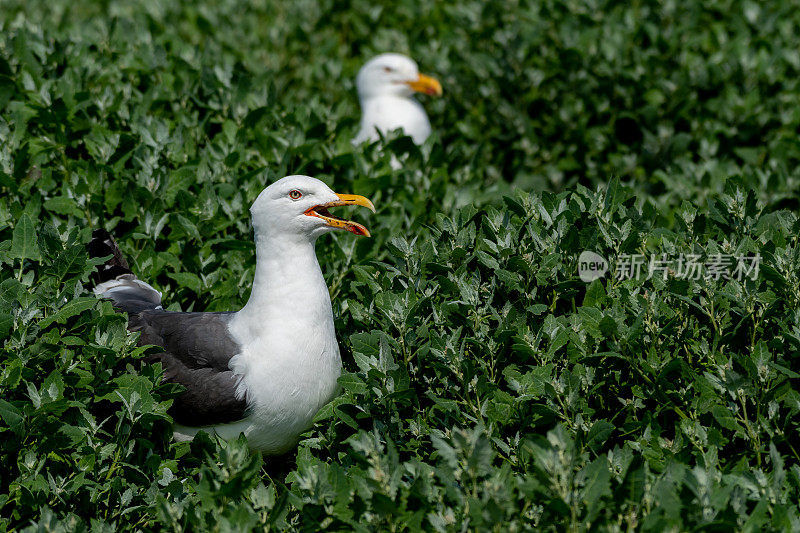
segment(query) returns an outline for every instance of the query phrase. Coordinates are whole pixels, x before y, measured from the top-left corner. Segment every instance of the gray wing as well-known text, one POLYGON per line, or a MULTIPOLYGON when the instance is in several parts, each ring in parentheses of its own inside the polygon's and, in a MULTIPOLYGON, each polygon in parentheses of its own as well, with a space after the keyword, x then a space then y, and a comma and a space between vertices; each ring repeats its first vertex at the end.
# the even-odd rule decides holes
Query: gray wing
POLYGON ((161 308, 161 293, 134 275, 111 234, 103 229, 95 229, 88 247, 91 258, 110 257, 105 263, 99 266, 93 276, 96 283, 93 291, 99 296, 111 299, 117 308, 129 314, 129 330, 141 332, 139 345, 155 345, 164 348, 164 352, 150 356, 151 362, 161 362, 165 370, 164 380, 182 385, 186 389, 174 402, 169 412, 177 422, 186 426, 199 427, 237 421, 246 417, 247 403, 246 398, 236 398, 236 391, 240 377, 233 374, 228 365, 230 359, 240 351, 240 347, 229 334, 227 326, 232 313, 195 313, 167 312, 161 308))
POLYGON ((234 422, 246 417, 247 398, 237 398, 236 391, 241 376, 235 376, 228 366, 230 359, 240 351, 240 347, 229 334, 227 325, 233 313, 195 313, 169 312, 158 309, 152 309, 129 315, 129 331, 140 331, 139 345, 151 344, 163 347, 165 351, 150 356, 151 362, 161 362, 165 370, 165 381, 181 384, 186 389, 174 402, 169 412, 177 423, 187 426, 197 427, 234 422))

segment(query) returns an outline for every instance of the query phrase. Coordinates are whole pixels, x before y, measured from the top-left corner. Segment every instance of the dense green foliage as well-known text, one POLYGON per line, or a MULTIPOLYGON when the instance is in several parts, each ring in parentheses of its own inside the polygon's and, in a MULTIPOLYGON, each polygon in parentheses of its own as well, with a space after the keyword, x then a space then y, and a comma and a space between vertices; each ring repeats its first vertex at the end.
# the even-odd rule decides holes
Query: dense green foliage
POLYGON ((0 0, 0 528, 42 530, 317 528, 333 530, 799 530, 800 526, 800 197, 800 106, 800 14, 791 4, 738 1, 633 2, 343 2, 163 2, 0 0), (171 443, 168 407, 176 388, 160 383, 160 368, 145 365, 124 317, 88 293, 91 264, 84 247, 94 226, 112 230, 139 276, 157 286, 173 309, 235 309, 247 299, 254 263, 247 208, 266 183, 291 172, 323 178, 337 190, 371 196, 379 212, 365 220, 373 239, 338 234, 319 240, 318 255, 330 287, 345 364, 341 396, 325 408, 290 456, 261 458, 239 443, 200 438, 189 444, 171 443), (353 80, 363 59, 388 49, 406 52, 444 83, 444 98, 425 101, 436 135, 420 149, 396 135, 381 146, 351 147, 359 116, 353 80), (578 278, 577 256, 586 249, 615 260, 623 254, 761 255, 762 265, 756 279, 599 279, 588 285, 578 278), (392 152, 405 160, 404 169, 390 168, 392 152))

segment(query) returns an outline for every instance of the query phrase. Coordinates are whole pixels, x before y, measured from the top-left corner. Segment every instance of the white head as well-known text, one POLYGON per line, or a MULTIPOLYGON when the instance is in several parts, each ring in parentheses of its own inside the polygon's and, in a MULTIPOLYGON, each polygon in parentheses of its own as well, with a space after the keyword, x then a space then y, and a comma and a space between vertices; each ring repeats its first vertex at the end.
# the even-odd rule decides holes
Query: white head
POLYGON ((408 97, 416 91, 438 96, 442 94, 441 84, 435 79, 420 73, 416 61, 404 55, 393 53, 385 53, 370 59, 360 70, 357 76, 356 82, 359 98, 363 100, 376 96, 391 95, 408 97))
POLYGON ((341 219, 330 214, 327 208, 348 205, 360 205, 375 211, 373 204, 363 196, 336 193, 320 180, 305 175, 293 175, 282 178, 264 189, 253 204, 250 210, 256 236, 268 236, 287 235, 301 239, 306 238, 312 242, 321 235, 335 229, 347 230, 357 235, 370 236, 369 231, 362 225, 355 222, 341 219))

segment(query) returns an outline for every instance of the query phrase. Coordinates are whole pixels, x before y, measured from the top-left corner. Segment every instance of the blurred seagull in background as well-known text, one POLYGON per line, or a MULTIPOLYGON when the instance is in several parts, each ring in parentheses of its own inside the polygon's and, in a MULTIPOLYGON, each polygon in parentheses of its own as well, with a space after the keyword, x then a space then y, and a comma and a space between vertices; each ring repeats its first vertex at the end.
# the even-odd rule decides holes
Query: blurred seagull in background
POLYGON ((404 55, 393 53, 385 53, 372 58, 359 71, 356 82, 362 113, 360 131, 354 139, 354 144, 378 140, 381 135, 400 128, 418 144, 422 144, 431 133, 431 126, 424 107, 411 96, 416 92, 437 96, 442 94, 441 84, 434 78, 420 73, 415 61, 404 55))
POLYGON ((370 236, 362 224, 332 216, 328 208, 350 205, 365 206, 374 212, 374 205, 363 196, 335 193, 321 181, 308 176, 287 176, 264 189, 250 209, 256 244, 255 276, 249 300, 239 312, 170 312, 162 309, 160 292, 134 276, 111 235, 106 230, 96 230, 88 247, 93 257, 113 257, 98 269, 95 294, 112 300, 117 308, 129 313, 129 330, 140 332, 139 345, 159 345, 165 350, 152 356, 153 362, 162 362, 165 381, 181 384, 186 389, 174 402, 170 412, 175 420, 175 440, 190 440, 199 431, 206 430, 229 440, 244 432, 251 448, 270 454, 285 453, 294 446, 299 435, 309 427, 316 412, 334 397, 342 364, 335 334, 330 296, 315 253, 315 239, 333 230, 345 230, 357 235, 370 236))

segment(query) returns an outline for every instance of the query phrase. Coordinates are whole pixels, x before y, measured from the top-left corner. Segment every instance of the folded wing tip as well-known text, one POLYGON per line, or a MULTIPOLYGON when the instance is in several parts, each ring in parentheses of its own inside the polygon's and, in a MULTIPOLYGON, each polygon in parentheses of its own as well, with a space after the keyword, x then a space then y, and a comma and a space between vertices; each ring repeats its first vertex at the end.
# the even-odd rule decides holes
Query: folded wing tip
POLYGON ((146 309, 156 309, 161 308, 161 301, 162 293, 145 282, 138 279, 132 279, 125 277, 121 277, 113 280, 106 281, 95 286, 93 289, 94 294, 102 298, 107 298, 111 300, 124 311, 140 311, 146 309))

